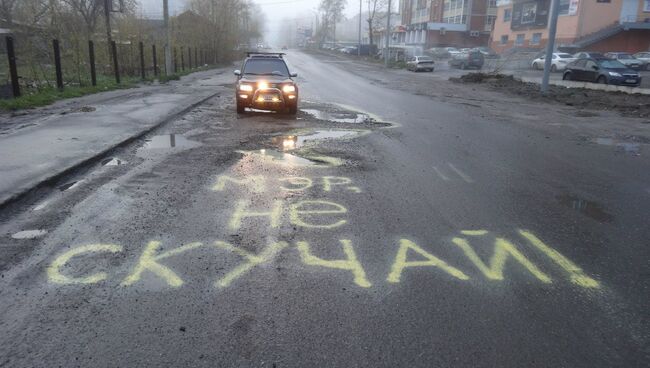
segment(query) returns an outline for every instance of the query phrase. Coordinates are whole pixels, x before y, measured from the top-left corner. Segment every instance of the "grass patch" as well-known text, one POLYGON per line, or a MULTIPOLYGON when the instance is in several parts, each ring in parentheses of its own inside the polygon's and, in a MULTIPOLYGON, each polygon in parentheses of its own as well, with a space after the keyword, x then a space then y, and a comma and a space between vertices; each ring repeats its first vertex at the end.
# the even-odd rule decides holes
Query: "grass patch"
POLYGON ((97 86, 67 86, 61 91, 56 88, 50 87, 46 87, 38 89, 22 89, 23 96, 17 98, 0 100, 0 110, 11 111, 34 108, 51 104, 59 100, 78 97, 101 92, 113 90, 130 88, 135 87, 139 79, 133 78, 123 78, 120 85, 113 80, 108 78, 102 78, 97 80, 97 86))

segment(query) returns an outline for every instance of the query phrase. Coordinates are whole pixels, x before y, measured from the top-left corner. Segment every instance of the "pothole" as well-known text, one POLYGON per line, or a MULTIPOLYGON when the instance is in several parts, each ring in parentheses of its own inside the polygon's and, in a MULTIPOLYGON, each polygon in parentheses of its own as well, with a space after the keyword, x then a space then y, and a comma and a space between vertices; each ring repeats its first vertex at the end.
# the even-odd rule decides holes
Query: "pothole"
POLYGON ((302 109, 300 110, 312 116, 317 119, 321 120, 334 122, 339 123, 350 123, 354 124, 369 123, 375 122, 375 119, 369 116, 368 114, 352 112, 331 112, 322 110, 314 109, 302 109))
POLYGON ((565 194, 556 197, 560 203, 593 219, 600 222, 610 222, 613 220, 613 216, 605 211, 602 205, 596 202, 585 200, 571 195, 565 194))
POLYGON ((640 144, 635 142, 629 142, 616 140, 612 138, 595 138, 594 142, 601 145, 614 146, 618 150, 627 153, 635 154, 639 154, 640 150, 640 144))
POLYGON ((356 130, 329 129, 325 130, 317 130, 307 131, 304 133, 298 132, 286 135, 274 136, 271 139, 272 143, 282 151, 288 151, 301 148, 307 143, 331 139, 349 138, 360 135, 363 131, 356 130))
POLYGON ((196 147, 201 145, 201 143, 195 141, 189 140, 182 135, 178 134, 167 134, 165 135, 157 135, 152 137, 145 140, 145 144, 137 150, 136 154, 141 154, 147 151, 159 151, 171 149, 184 149, 196 147))
POLYGON ((45 235, 49 231, 40 229, 36 229, 34 230, 26 230, 20 231, 12 235, 11 237, 15 239, 32 239, 40 237, 45 235))
POLYGON ((292 154, 271 149, 259 149, 261 150, 249 151, 238 151, 246 155, 251 155, 257 158, 265 159, 274 162, 284 164, 292 166, 309 166, 314 165, 317 163, 308 159, 297 156, 292 154))

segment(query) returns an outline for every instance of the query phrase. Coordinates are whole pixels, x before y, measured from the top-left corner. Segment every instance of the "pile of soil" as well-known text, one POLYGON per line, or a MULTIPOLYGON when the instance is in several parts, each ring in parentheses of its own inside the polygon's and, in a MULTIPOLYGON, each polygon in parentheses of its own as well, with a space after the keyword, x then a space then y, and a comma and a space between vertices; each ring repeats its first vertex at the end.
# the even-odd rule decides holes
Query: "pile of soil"
POLYGON ((544 95, 540 91, 540 84, 523 82, 510 75, 485 73, 478 72, 464 75, 459 78, 450 78, 451 82, 462 83, 478 83, 499 91, 540 101, 559 103, 584 109, 608 110, 617 111, 626 116, 631 117, 646 118, 650 117, 650 95, 634 94, 629 94, 621 92, 613 92, 580 88, 569 88, 561 86, 549 85, 548 93, 544 95))

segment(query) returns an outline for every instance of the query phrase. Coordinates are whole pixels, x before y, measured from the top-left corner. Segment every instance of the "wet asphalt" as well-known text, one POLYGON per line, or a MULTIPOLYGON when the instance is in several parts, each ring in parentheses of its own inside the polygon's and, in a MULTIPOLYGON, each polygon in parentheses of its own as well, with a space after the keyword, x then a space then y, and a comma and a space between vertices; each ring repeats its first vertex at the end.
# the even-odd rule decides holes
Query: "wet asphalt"
POLYGON ((648 240, 650 236, 650 167, 648 142, 637 143, 629 150, 612 142, 577 145, 558 129, 550 131, 489 118, 472 109, 393 88, 390 83, 378 85, 348 70, 342 63, 292 51, 288 57, 299 77, 302 111, 295 117, 253 111, 238 117, 232 105, 232 77, 224 75, 219 95, 134 143, 121 147, 52 186, 2 210, 0 229, 0 367, 642 367, 648 363, 648 240))

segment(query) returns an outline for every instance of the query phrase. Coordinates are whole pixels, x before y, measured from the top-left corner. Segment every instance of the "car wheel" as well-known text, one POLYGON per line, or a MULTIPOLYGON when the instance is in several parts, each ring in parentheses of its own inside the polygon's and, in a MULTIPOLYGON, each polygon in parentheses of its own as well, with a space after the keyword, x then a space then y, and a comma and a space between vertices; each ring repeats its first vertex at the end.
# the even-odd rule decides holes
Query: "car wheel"
POLYGON ((237 102, 237 112, 238 114, 242 114, 245 113, 245 108, 244 104, 237 102))
POLYGON ((539 65, 536 61, 534 64, 533 62, 533 69, 538 70, 540 69, 539 65))
POLYGON ((297 103, 293 104, 289 104, 287 108, 287 113, 291 115, 296 115, 297 113, 297 103))
POLYGON ((551 68, 551 72, 556 72, 557 70, 557 69, 556 65, 552 64, 551 68))
POLYGON ((569 72, 565 72, 563 75, 563 80, 569 80, 570 82, 571 78, 571 73, 569 72))
POLYGON ((605 76, 599 76, 597 80, 597 83, 600 84, 607 84, 607 80, 606 80, 605 76))

